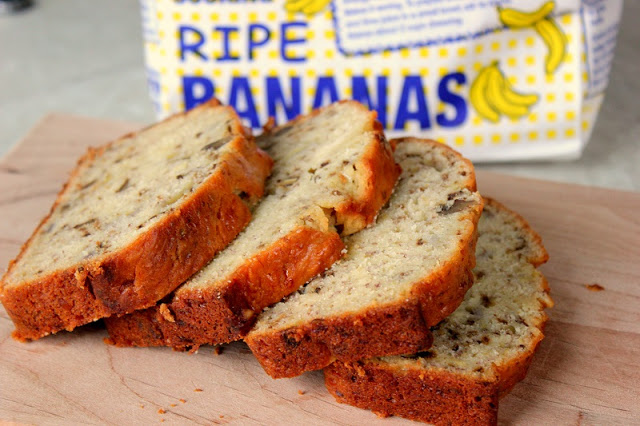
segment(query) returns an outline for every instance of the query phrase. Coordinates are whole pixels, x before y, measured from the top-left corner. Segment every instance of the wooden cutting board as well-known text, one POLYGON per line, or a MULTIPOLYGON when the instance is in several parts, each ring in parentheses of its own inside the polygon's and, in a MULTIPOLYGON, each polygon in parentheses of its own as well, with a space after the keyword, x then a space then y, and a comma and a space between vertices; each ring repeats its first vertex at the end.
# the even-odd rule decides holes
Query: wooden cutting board
MULTIPOLYGON (((525 216, 542 236, 552 259, 541 268, 549 280, 556 306, 552 309, 544 340, 526 378, 501 402, 500 422, 507 424, 640 424, 640 194, 531 180, 483 172, 477 173, 480 192, 496 198, 525 216), (586 285, 602 285, 604 291, 589 291, 586 285)), ((26 344, 15 342, 10 336, 13 327, 4 309, 0 307, 0 419, 35 424, 83 423, 104 424, 158 423, 307 424, 411 424, 399 418, 379 419, 370 412, 336 403, 323 387, 322 373, 314 372, 292 379, 273 380, 266 375, 243 343, 226 346, 219 356, 208 346, 193 354, 174 352, 166 348, 117 348, 103 344, 106 332, 98 326, 87 326, 73 333, 63 333, 26 344)), ((0 265, 4 266, 14 257, 39 220, 45 215, 78 156, 90 145, 97 145, 135 129, 137 125, 51 114, 42 120, 16 148, 0 161, 0 265)))

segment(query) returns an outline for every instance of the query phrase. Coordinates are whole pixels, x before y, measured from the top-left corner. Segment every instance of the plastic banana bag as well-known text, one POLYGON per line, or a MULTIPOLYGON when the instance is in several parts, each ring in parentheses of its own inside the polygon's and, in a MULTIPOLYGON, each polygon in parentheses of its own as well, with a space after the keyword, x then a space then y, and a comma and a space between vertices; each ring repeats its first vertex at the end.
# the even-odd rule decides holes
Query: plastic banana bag
POLYGON ((340 99, 355 99, 375 110, 389 137, 412 135, 432 138, 452 146, 474 161, 497 161, 578 158, 587 142, 606 89, 622 10, 622 0, 493 1, 489 0, 269 0, 259 1, 187 0, 141 0, 149 89, 159 118, 193 107, 213 96, 235 108, 248 126, 258 130, 272 115, 279 123, 340 99))

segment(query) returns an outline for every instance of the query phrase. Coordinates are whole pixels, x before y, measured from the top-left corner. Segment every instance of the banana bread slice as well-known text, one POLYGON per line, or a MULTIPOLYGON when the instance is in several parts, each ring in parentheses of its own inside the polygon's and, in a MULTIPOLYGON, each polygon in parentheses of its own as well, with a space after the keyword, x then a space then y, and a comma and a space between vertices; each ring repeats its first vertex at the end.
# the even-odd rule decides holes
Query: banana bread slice
POLYGON ((456 309, 472 282, 472 269, 475 263, 476 226, 482 210, 482 199, 476 191, 473 165, 447 146, 431 141, 408 138, 398 140, 395 156, 403 170, 388 206, 381 211, 374 226, 350 237, 345 241, 347 252, 345 258, 286 300, 264 311, 245 340, 269 375, 276 377, 291 377, 306 371, 324 368, 335 360, 351 361, 384 355, 414 353, 431 345, 430 328, 456 309))
POLYGON ((476 281, 457 310, 433 329, 434 345, 427 351, 407 356, 398 356, 351 362, 335 362, 324 370, 326 386, 338 401, 372 410, 382 416, 395 415, 439 425, 462 424, 497 424, 498 399, 507 393, 516 383, 524 378, 535 351, 543 336, 543 328, 547 319, 544 308, 553 306, 546 280, 535 268, 549 259, 539 237, 523 218, 496 202, 487 199, 478 229, 476 281))
POLYGON ((349 101, 330 105, 265 133, 257 141, 275 160, 273 172, 267 183, 265 197, 255 210, 253 220, 242 234, 205 268, 183 285, 163 303, 149 309, 106 321, 112 343, 122 346, 170 346, 176 349, 197 349, 198 345, 223 343, 241 339, 263 308, 278 301, 330 266, 341 257, 344 246, 339 234, 351 234, 372 222, 378 210, 387 200, 400 172, 375 114, 357 102, 349 101))
POLYGON ((88 152, 79 162, 48 214, 38 226, 0 282, 0 298, 16 327, 13 336, 19 340, 36 339, 64 329, 71 330, 80 325, 114 314, 122 314, 152 305, 201 268, 236 236, 250 219, 249 205, 263 195, 264 183, 272 165, 272 160, 256 146, 252 137, 247 134, 234 110, 212 101, 187 113, 176 115, 160 123, 88 152))

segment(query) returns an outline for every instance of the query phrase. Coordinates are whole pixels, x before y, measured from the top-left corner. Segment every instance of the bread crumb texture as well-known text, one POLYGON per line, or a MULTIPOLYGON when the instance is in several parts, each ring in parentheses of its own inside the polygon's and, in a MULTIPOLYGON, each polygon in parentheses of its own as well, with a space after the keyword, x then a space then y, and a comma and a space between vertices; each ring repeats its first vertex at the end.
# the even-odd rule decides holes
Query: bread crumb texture
POLYGON ((429 350, 411 355, 385 357, 349 363, 336 362, 325 369, 325 382, 328 389, 339 401, 387 415, 395 415, 436 424, 493 424, 497 421, 498 400, 524 377, 535 350, 543 337, 542 329, 547 319, 544 309, 553 306, 546 280, 536 267, 546 261, 548 257, 539 237, 520 216, 510 211, 495 201, 487 199, 478 228, 478 240, 476 252, 477 265, 474 270, 476 281, 457 310, 433 329, 434 343, 429 350))
POLYGON ((343 102, 334 104, 307 116, 303 116, 258 138, 256 143, 274 159, 275 166, 265 188, 266 195, 254 211, 253 219, 240 236, 205 268, 177 291, 177 298, 183 292, 216 284, 222 286, 227 285, 224 279, 248 259, 301 227, 307 227, 323 232, 344 231, 344 226, 335 215, 335 210, 343 204, 358 199, 367 189, 370 170, 363 156, 372 143, 379 144, 377 137, 382 134, 374 125, 374 115, 357 102, 343 102))
POLYGON ((485 208, 479 223, 475 274, 476 282, 467 293, 463 302, 457 310, 433 329, 434 343, 429 351, 415 356, 397 357, 380 362, 394 362, 397 366, 438 368, 462 372, 484 378, 490 378, 496 373, 492 367, 531 349, 530 343, 539 341, 542 337, 541 325, 548 319, 543 309, 552 305, 544 276, 535 268, 542 258, 546 260, 546 254, 538 236, 523 225, 520 218, 490 202, 485 208))
POLYGON ((591 284, 585 285, 585 286, 589 291, 598 292, 605 290, 606 289, 602 286, 596 283, 591 284))
POLYGON ((121 139, 95 152, 91 161, 84 161, 69 183, 69 188, 63 193, 49 218, 40 228, 21 257, 5 278, 5 286, 12 286, 54 270, 62 270, 81 262, 96 258, 133 242, 189 196, 220 165, 218 160, 225 151, 232 148, 227 145, 234 137, 231 128, 235 120, 235 113, 225 108, 203 109, 200 120, 190 120, 183 116, 178 116, 158 126, 152 126, 139 133, 121 139))
POLYGON ((472 234, 475 224, 469 212, 481 203, 479 194, 467 186, 472 169, 471 165, 460 161, 458 154, 448 149, 418 141, 407 141, 397 145, 395 156, 403 171, 388 204, 380 213, 375 225, 345 239, 346 256, 320 277, 311 281, 288 299, 264 311, 250 334, 270 333, 307 323, 317 319, 364 311, 411 298, 411 289, 445 261, 456 257, 460 237, 463 233, 472 234))
POLYGON ((115 314, 119 315, 150 306, 170 292, 209 261, 237 235, 250 219, 250 207, 263 193, 265 180, 272 166, 272 160, 258 148, 242 126, 239 118, 231 107, 223 107, 213 100, 186 113, 176 115, 162 122, 88 152, 79 162, 48 215, 36 229, 2 279, 0 299, 17 327, 13 337, 20 339, 35 339, 63 329, 71 330, 77 326, 115 314))
POLYGON ((277 302, 329 267, 342 256, 343 245, 340 235, 351 234, 372 222, 377 212, 389 198, 400 171, 393 157, 392 149, 373 113, 355 101, 342 101, 314 111, 264 133, 256 142, 275 160, 272 174, 265 185, 266 196, 253 212, 253 218, 244 231, 222 252, 205 267, 177 289, 165 305, 107 321, 107 327, 116 344, 145 346, 166 345, 179 349, 196 348, 202 344, 217 344, 238 340, 244 336, 264 307, 277 302))

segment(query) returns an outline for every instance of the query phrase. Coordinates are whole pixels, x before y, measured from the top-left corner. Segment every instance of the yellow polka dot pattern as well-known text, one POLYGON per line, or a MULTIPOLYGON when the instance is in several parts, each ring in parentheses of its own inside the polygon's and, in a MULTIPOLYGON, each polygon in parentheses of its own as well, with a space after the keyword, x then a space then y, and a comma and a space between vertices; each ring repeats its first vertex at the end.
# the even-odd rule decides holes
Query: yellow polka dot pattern
MULTIPOLYGON (((163 64, 157 68, 163 101, 157 103, 165 114, 184 108, 183 96, 174 95, 182 75, 216 78, 216 95, 225 103, 228 98, 230 77, 246 76, 251 82, 250 92, 259 111, 266 114, 264 76, 279 77, 286 97, 291 95, 289 76, 302 78, 303 110, 307 110, 316 95, 316 82, 323 77, 334 77, 339 96, 349 98, 355 94, 350 82, 353 77, 362 76, 367 80, 370 98, 375 102, 378 96, 376 85, 377 78, 387 78, 387 126, 392 124, 404 78, 418 76, 423 79, 430 126, 426 134, 443 143, 465 149, 503 149, 513 145, 554 143, 567 139, 575 139, 590 129, 594 114, 585 115, 581 105, 584 87, 590 76, 584 71, 585 55, 578 47, 580 35, 572 34, 571 29, 580 25, 579 20, 567 13, 558 16, 556 22, 567 34, 568 50, 556 73, 548 74, 544 72, 546 49, 540 37, 531 28, 515 31, 501 30, 467 41, 390 49, 358 55, 346 55, 337 48, 333 14, 330 8, 312 17, 286 12, 278 2, 253 5, 249 8, 230 3, 221 3, 214 8, 197 7, 197 2, 174 2, 170 0, 157 0, 158 9, 154 14, 158 24, 157 43, 145 43, 147 54, 163 64), (495 124, 479 117, 468 99, 470 86, 478 72, 493 61, 497 61, 506 80, 518 94, 537 94, 538 101, 529 114, 521 118, 503 117, 495 124), (210 29, 217 25, 247 25, 246 23, 264 25, 269 28, 271 39, 253 51, 253 62, 216 62, 213 58, 222 57, 224 34, 210 29), (448 117, 455 113, 451 104, 443 103, 438 96, 438 84, 443 77, 454 72, 460 73, 466 80, 461 84, 450 83, 449 90, 465 99, 466 118, 460 126, 452 128, 441 126, 436 118, 437 114, 448 117), (178 49, 180 35, 176 23, 190 22, 199 28, 207 28, 204 52, 213 59, 206 62, 183 60, 178 49), (279 41, 283 36, 291 40, 303 38, 306 43, 287 45, 286 54, 292 57, 305 57, 305 62, 283 63, 279 41), (304 28, 291 27, 283 35, 280 24, 287 20, 308 22, 304 28)), ((243 57, 250 37, 246 32, 233 32, 228 35, 232 48, 228 54, 243 57)), ((418 122, 406 121, 405 130, 420 131, 418 122)), ((256 30, 251 41, 260 44, 263 40, 264 33, 256 30)))

